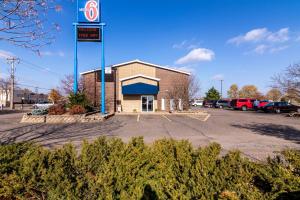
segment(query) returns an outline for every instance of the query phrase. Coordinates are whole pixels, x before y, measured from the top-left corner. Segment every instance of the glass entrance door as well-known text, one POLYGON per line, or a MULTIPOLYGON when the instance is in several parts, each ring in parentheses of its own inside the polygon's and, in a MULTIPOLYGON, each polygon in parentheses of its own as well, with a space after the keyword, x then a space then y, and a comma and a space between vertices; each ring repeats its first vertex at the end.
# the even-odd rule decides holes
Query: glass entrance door
POLYGON ((153 112, 154 110, 154 105, 153 107, 154 101, 154 96, 143 96, 141 97, 142 105, 142 112, 153 112))

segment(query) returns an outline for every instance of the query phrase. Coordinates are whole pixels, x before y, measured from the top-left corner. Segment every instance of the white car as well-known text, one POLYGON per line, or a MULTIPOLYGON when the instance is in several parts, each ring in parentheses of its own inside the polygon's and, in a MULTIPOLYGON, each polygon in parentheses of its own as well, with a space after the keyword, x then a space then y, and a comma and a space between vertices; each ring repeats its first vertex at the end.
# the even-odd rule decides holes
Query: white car
POLYGON ((192 104, 192 106, 203 106, 203 100, 195 100, 192 104))
POLYGON ((40 109, 45 110, 54 105, 53 103, 38 103, 33 105, 33 109, 40 109))

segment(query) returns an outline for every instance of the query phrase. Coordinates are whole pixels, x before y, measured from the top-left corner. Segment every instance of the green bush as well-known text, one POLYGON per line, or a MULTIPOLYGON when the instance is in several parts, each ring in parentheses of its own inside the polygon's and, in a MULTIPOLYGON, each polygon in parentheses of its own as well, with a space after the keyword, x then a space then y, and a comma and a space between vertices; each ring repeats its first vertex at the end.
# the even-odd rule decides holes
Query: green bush
POLYGON ((75 105, 80 105, 84 107, 89 105, 88 99, 87 99, 85 94, 83 93, 77 92, 79 93, 73 94, 75 93, 71 93, 68 97, 69 103, 68 102, 68 107, 70 108, 75 105))
POLYGON ((220 156, 221 146, 215 143, 203 148, 194 149, 188 141, 158 140, 152 145, 145 145, 142 138, 134 138, 127 144, 118 139, 109 139, 102 137, 92 143, 84 142, 79 156, 72 145, 67 145, 60 149, 51 151, 32 144, 16 144, 0 146, 0 199, 105 199, 218 199, 228 200, 249 199, 299 199, 300 183, 300 152, 291 150, 283 152, 281 157, 269 159, 264 163, 253 162, 241 156, 239 152, 230 152, 224 156, 220 156))
POLYGON ((86 112, 90 112, 94 111, 94 110, 87 98, 85 94, 83 93, 77 92, 79 93, 75 93, 77 94, 71 93, 68 97, 68 99, 69 103, 67 104, 68 108, 72 109, 75 106, 80 106, 84 108, 86 112))

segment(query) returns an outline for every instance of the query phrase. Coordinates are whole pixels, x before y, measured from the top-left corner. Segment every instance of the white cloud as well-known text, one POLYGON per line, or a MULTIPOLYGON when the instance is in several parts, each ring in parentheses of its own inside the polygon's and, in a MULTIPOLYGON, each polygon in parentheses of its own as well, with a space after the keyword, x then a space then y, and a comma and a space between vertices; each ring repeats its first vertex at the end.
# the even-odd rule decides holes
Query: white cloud
POLYGON ((50 51, 41 51, 40 54, 42 56, 55 56, 64 57, 65 55, 65 53, 61 51, 56 52, 50 51))
POLYGON ((255 53, 259 54, 263 54, 270 48, 266 45, 262 44, 263 45, 258 45, 254 50, 255 53))
POLYGON ((227 41, 229 43, 238 45, 242 43, 257 42, 265 42, 272 43, 281 42, 285 42, 289 40, 289 28, 283 28, 279 30, 276 32, 272 32, 270 31, 266 28, 257 28, 259 29, 254 29, 250 31, 243 35, 238 36, 230 39, 227 41))
POLYGON ((270 34, 267 38, 268 41, 273 42, 285 42, 289 40, 289 28, 284 28, 280 29, 278 32, 272 33, 270 33, 270 34))
POLYGON ((210 61, 214 59, 215 55, 215 54, 212 50, 203 48, 197 48, 192 50, 185 56, 181 58, 176 61, 176 64, 186 64, 195 63, 203 61, 210 61))
POLYGON ((172 48, 177 49, 179 49, 184 48, 185 44, 186 46, 187 40, 186 40, 182 41, 182 42, 178 44, 174 44, 172 47, 172 48))
POLYGON ((172 47, 174 49, 185 49, 190 50, 198 48, 200 46, 201 42, 199 42, 194 38, 190 40, 185 40, 179 43, 174 44, 172 47))
POLYGON ((228 42, 229 43, 237 44, 238 45, 245 42, 254 42, 259 41, 266 37, 268 35, 268 31, 267 28, 260 28, 258 29, 254 29, 248 32, 244 35, 242 35, 229 39, 228 42))
POLYGON ((270 53, 274 53, 285 50, 286 49, 290 47, 287 45, 284 46, 281 46, 272 48, 270 49, 270 53))
POLYGON ((10 58, 16 56, 14 54, 8 51, 2 50, 0 50, 0 59, 5 59, 10 58))
POLYGON ((285 50, 290 47, 288 45, 280 46, 275 46, 275 47, 273 46, 261 44, 254 48, 253 52, 252 50, 251 52, 262 55, 267 53, 271 54, 279 52, 285 50))
POLYGON ((44 56, 53 56, 53 52, 47 51, 43 51, 39 53, 41 54, 39 55, 44 56))
POLYGON ((214 75, 211 79, 214 80, 223 80, 224 79, 224 75, 222 74, 218 74, 214 75))

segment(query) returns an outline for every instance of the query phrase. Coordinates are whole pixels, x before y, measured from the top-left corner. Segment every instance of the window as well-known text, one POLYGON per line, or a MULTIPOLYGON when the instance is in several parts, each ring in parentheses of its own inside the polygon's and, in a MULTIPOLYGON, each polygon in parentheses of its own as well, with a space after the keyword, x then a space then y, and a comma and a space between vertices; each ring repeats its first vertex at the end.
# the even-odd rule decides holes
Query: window
POLYGON ((245 99, 240 99, 239 102, 247 102, 247 100, 245 99))
POLYGON ((274 103, 272 101, 271 103, 269 103, 265 106, 274 106, 274 103))

